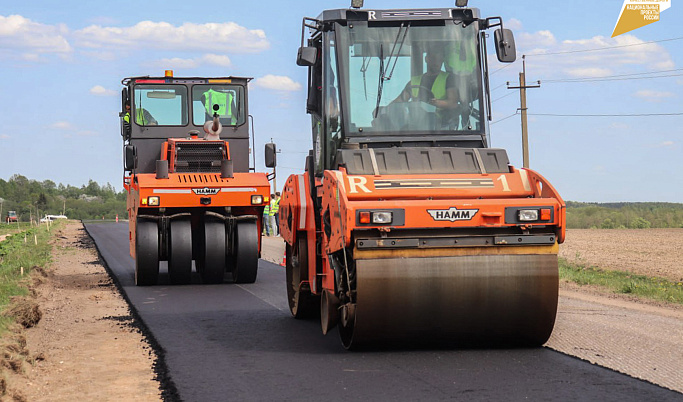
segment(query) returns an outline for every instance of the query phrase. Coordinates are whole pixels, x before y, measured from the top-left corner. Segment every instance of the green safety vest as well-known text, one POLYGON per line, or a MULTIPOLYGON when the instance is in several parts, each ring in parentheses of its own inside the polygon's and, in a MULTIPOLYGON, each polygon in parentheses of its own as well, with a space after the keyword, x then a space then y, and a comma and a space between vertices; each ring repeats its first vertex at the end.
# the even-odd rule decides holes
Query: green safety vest
POLYGON ((446 54, 445 63, 448 70, 454 73, 467 74, 473 72, 477 62, 477 57, 475 43, 474 41, 467 41, 463 47, 461 43, 455 43, 449 46, 446 50, 446 54), (464 54, 460 54, 464 49, 464 54))
MULTIPOLYGON (((449 74, 441 71, 434 81, 431 90, 435 98, 440 100, 446 98, 446 85, 449 74)), ((419 96, 419 88, 421 84, 422 79, 424 75, 416 76, 411 78, 412 94, 415 99, 419 96)))
POLYGON ((278 213, 279 209, 279 204, 280 200, 278 199, 276 200, 271 200, 271 204, 270 211, 274 214, 278 213))
POLYGON ((266 204, 264 210, 263 214, 264 216, 268 216, 270 213, 270 205, 268 204, 266 204))
POLYGON ((233 94, 218 92, 211 89, 204 93, 205 99, 205 108, 207 112, 212 117, 214 113, 213 106, 214 104, 218 104, 220 108, 216 111, 220 116, 224 116, 228 114, 232 114, 231 107, 233 98, 233 94))
MULTIPOLYGON (((144 116, 144 109, 140 108, 141 109, 136 109, 136 123, 140 125, 147 125, 148 123, 144 116)), ((128 112, 127 111, 124 117, 124 120, 126 123, 130 123, 130 113, 128 112)))

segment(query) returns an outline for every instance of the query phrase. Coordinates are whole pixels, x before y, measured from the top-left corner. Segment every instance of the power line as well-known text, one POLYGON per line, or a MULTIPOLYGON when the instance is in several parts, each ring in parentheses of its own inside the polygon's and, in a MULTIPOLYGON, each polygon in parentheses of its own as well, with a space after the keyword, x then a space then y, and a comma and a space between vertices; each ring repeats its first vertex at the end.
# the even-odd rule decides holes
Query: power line
POLYGON ((526 56, 543 56, 563 54, 568 54, 588 52, 608 50, 612 49, 629 47, 646 45, 647 44, 658 43, 670 41, 674 41, 683 39, 683 37, 678 37, 674 38, 664 39, 661 40, 644 42, 640 43, 624 45, 613 46, 591 49, 578 50, 570 51, 565 51, 545 53, 529 54, 526 56))
POLYGON ((519 114, 518 113, 517 110, 515 113, 506 117, 490 123, 490 125, 496 124, 503 121, 515 116, 519 114))
POLYGON ((543 80, 540 80, 544 83, 575 83, 594 82, 617 81, 626 81, 639 80, 661 78, 674 77, 683 76, 683 73, 680 74, 672 74, 655 76, 647 77, 640 77, 618 78, 594 78, 572 79, 543 80))
POLYGON ((529 115, 536 116, 564 117, 637 117, 660 116, 676 116, 683 115, 683 112, 679 113, 654 113, 632 114, 565 114, 543 113, 529 113, 529 115))
POLYGON ((515 94, 515 92, 509 92, 509 93, 500 97, 496 99, 492 100, 492 102, 496 102, 502 99, 511 95, 515 94))
MULTIPOLYGON (((618 77, 635 76, 665 73, 679 71, 683 71, 683 67, 679 69, 660 70, 645 72, 633 73, 613 75, 600 77, 584 77, 563 79, 561 80, 573 81, 577 81, 589 79, 605 79, 618 77)), ((546 82, 553 82, 558 80, 543 80, 546 82)), ((657 78, 656 76, 652 78, 657 78)))

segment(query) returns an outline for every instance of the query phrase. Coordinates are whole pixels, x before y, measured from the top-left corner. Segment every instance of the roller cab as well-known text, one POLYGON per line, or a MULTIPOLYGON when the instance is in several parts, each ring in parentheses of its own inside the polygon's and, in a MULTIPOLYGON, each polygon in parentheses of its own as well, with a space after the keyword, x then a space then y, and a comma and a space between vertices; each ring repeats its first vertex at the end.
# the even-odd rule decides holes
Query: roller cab
POLYGON ((565 203, 550 183, 535 171, 512 167, 505 150, 489 147, 490 102, 485 31, 495 27, 493 44, 500 62, 515 61, 513 33, 503 28, 501 17, 481 18, 478 9, 458 7, 450 9, 376 10, 326 10, 317 18, 305 18, 297 61, 309 71, 308 111, 312 118, 312 144, 303 175, 291 175, 284 187, 280 208, 280 228, 287 245, 287 289, 291 313, 298 318, 319 314, 323 334, 338 326, 343 346, 350 348, 396 343, 409 345, 440 342, 455 346, 472 342, 541 345, 550 337, 555 321, 558 293, 557 251, 565 236, 565 203))
POLYGON ((204 283, 222 283, 227 271, 235 282, 246 283, 254 282, 257 275, 263 208, 269 201, 270 187, 268 174, 256 172, 249 159, 251 151, 247 121, 247 78, 232 77, 216 78, 176 78, 170 74, 164 77, 136 77, 123 79, 121 123, 124 142, 124 186, 128 193, 130 254, 135 258, 136 285, 153 285, 157 283, 160 261, 168 261, 169 280, 173 285, 190 283, 193 262, 204 283))

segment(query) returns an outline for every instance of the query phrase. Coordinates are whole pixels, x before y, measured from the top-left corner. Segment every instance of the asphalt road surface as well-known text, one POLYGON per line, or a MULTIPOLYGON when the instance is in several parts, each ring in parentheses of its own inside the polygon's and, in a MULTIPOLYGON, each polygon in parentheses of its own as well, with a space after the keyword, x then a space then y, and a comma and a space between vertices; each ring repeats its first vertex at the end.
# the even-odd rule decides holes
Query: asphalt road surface
POLYGON ((101 255, 144 324, 165 352, 163 362, 180 399, 189 401, 362 400, 385 401, 481 400, 644 401, 683 401, 683 395, 545 348, 523 349, 408 349, 350 352, 344 350, 335 331, 323 337, 318 321, 294 320, 287 307, 284 267, 260 260, 257 283, 248 285, 201 285, 197 274, 193 272, 193 284, 185 286, 169 286, 164 264, 158 287, 138 287, 134 286, 134 261, 129 257, 127 223, 112 224, 86 223, 86 228, 95 241, 101 255))

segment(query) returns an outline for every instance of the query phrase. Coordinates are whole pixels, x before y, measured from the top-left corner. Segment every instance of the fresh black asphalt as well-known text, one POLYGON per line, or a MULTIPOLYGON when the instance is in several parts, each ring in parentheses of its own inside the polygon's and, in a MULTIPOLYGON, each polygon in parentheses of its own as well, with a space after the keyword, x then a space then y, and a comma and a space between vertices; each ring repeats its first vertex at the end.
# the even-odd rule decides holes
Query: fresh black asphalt
POLYGON ((375 351, 349 352, 344 350, 335 331, 323 337, 318 321, 293 320, 287 307, 284 267, 260 260, 257 283, 248 285, 201 285, 197 274, 193 272, 193 284, 184 286, 170 286, 163 265, 160 286, 137 288, 134 284, 134 261, 129 255, 127 223, 86 223, 86 228, 135 313, 162 350, 161 372, 168 373, 170 380, 164 383, 166 400, 181 399, 187 401, 335 401, 339 400, 416 401, 452 400, 477 401, 683 401, 683 395, 545 348, 525 349, 398 349, 375 351))

